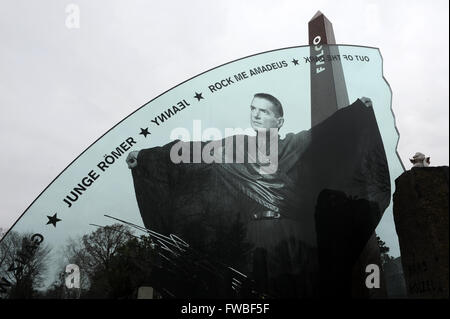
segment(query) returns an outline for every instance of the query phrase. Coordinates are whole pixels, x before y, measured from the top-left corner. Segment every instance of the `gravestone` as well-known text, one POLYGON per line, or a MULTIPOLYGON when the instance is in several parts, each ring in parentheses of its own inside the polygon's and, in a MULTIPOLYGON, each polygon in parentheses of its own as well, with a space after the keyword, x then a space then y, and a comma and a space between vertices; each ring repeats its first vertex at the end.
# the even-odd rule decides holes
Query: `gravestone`
POLYGON ((154 291, 153 287, 142 286, 140 287, 139 288, 137 294, 137 299, 154 299, 154 291))
POLYGON ((406 289, 404 276, 402 263, 401 261, 401 257, 397 257, 384 264, 383 268, 386 286, 387 293, 387 297, 394 299, 406 298, 406 289))

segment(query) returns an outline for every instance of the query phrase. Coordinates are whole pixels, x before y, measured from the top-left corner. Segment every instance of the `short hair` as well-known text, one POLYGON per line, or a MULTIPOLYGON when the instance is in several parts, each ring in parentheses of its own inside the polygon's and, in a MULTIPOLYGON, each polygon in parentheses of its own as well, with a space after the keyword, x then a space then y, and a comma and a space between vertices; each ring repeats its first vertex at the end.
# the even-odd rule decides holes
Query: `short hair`
POLYGON ((283 108, 281 102, 275 97, 269 94, 265 93, 256 93, 253 98, 257 97, 265 99, 269 101, 273 104, 273 110, 276 116, 279 117, 283 117, 284 113, 283 112, 283 108))

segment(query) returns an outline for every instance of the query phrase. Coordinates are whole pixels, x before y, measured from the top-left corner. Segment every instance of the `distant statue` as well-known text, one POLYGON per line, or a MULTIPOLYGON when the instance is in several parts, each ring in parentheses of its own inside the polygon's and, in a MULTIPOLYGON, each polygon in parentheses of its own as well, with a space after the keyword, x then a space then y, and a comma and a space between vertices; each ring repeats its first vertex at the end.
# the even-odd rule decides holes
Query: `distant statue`
POLYGON ((428 167, 430 164, 430 157, 426 157, 423 153, 417 152, 416 153, 411 160, 410 158, 410 160, 413 165, 413 167, 428 167))

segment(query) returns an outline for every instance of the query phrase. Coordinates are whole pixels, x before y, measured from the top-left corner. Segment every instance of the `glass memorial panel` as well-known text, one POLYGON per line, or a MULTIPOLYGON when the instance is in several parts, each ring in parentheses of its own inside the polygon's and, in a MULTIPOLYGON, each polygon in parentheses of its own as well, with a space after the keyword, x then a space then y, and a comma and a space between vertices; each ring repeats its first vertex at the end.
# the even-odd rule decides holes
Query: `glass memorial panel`
POLYGON ((143 287, 152 287, 153 298, 272 298, 350 295, 356 288, 365 285, 365 266, 379 263, 373 241, 375 230, 395 252, 398 246, 393 220, 391 200, 395 185, 394 180, 404 170, 396 150, 399 137, 391 107, 391 90, 383 75, 381 54, 377 48, 339 45, 326 47, 328 54, 321 54, 317 46, 300 46, 265 52, 231 62, 203 73, 180 84, 145 104, 113 127, 75 159, 36 199, 0 242, 0 298, 136 298, 143 287), (331 71, 340 79, 335 90, 346 90, 349 105, 338 105, 330 113, 316 117, 317 106, 311 102, 334 93, 316 78, 331 71))

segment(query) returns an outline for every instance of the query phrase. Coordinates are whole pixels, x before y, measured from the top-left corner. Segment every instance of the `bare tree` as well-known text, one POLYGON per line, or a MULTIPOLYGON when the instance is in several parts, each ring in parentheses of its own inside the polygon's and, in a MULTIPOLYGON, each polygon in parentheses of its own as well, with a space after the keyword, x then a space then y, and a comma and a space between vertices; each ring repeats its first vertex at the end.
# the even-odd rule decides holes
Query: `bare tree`
POLYGON ((46 259, 51 249, 46 245, 42 244, 43 237, 37 234, 22 234, 12 231, 0 242, 0 293, 6 294, 10 298, 33 298, 37 293, 36 289, 41 287, 43 283, 43 276, 47 269, 47 264, 46 259))
POLYGON ((134 237, 130 227, 122 224, 114 224, 114 225, 102 227, 89 234, 84 235, 81 239, 69 239, 65 252, 65 256, 68 263, 72 263, 78 265, 80 269, 80 285, 82 290, 87 290, 90 286, 95 276, 102 272, 107 272, 111 267, 110 263, 113 257, 117 252, 119 248, 125 244, 129 240, 134 237))
POLYGON ((379 236, 376 236, 377 241, 380 252, 380 256, 382 265, 383 266, 394 259, 395 258, 389 255, 390 248, 385 245, 386 244, 384 241, 383 242, 379 236))

